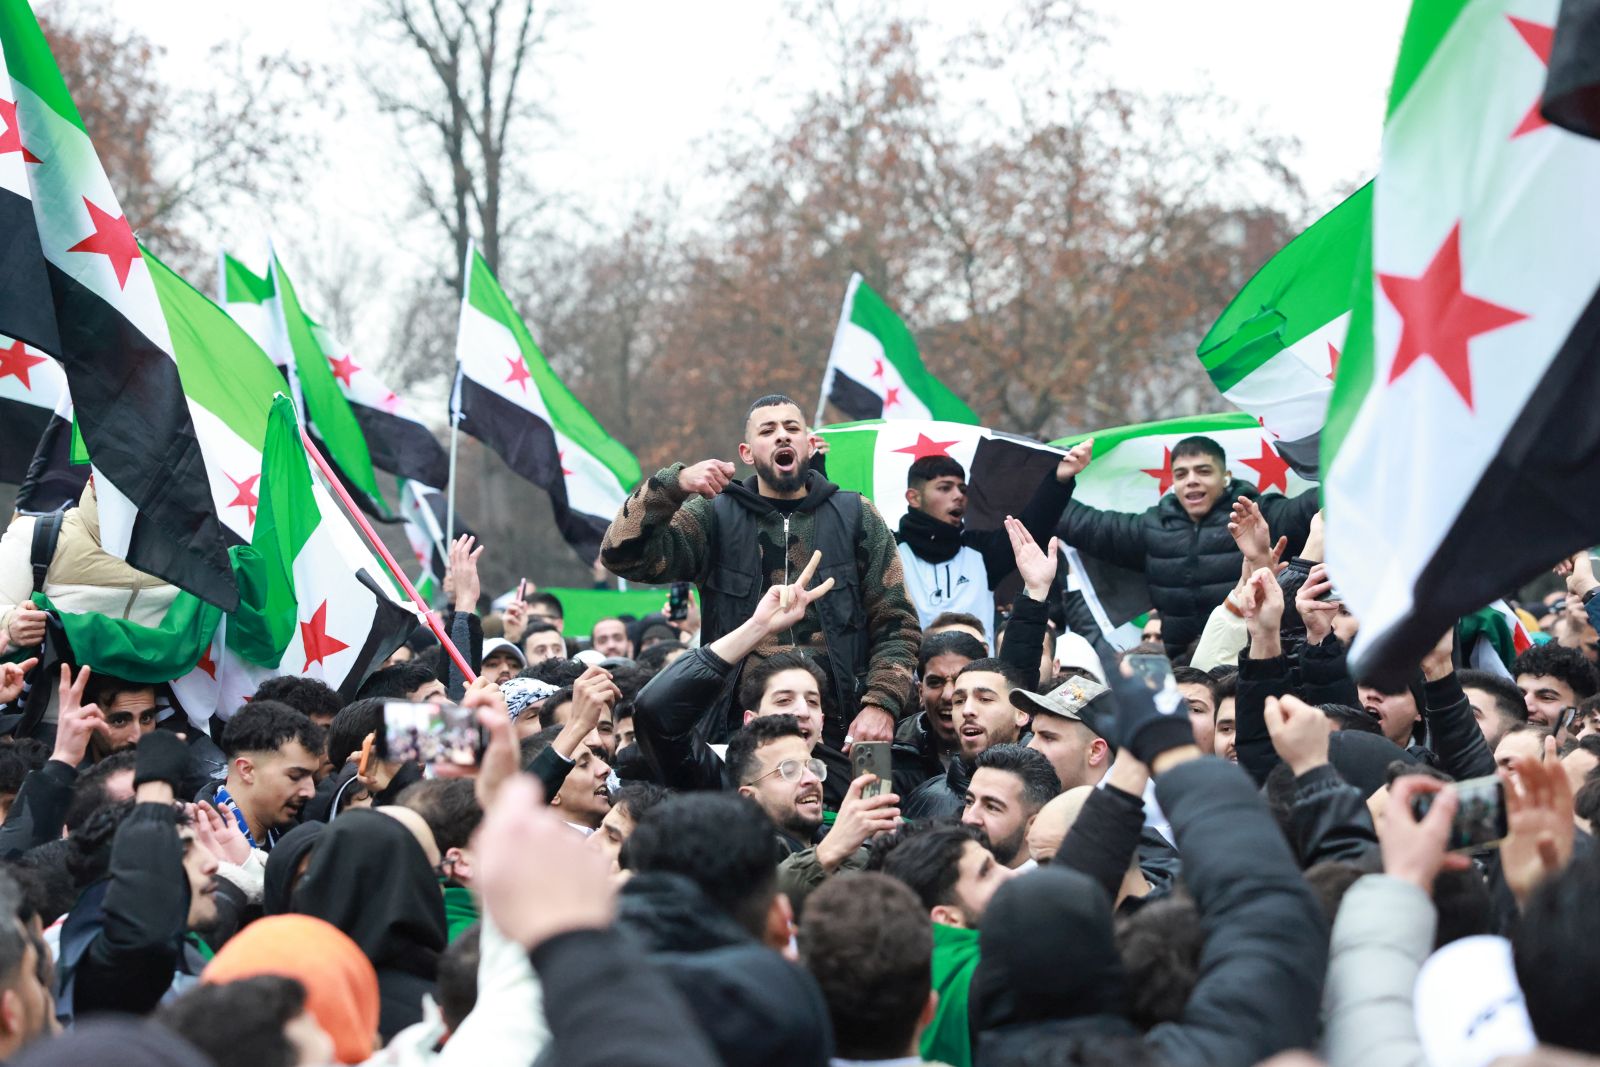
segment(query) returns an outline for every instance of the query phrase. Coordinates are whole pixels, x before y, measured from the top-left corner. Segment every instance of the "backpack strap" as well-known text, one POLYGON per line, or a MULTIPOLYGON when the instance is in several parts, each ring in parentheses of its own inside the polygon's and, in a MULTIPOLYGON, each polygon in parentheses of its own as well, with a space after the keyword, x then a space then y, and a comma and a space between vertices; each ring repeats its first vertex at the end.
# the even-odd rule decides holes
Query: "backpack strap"
POLYGON ((47 572, 54 555, 65 515, 65 507, 54 511, 37 515, 33 531, 30 555, 33 579, 33 593, 43 592, 47 572))

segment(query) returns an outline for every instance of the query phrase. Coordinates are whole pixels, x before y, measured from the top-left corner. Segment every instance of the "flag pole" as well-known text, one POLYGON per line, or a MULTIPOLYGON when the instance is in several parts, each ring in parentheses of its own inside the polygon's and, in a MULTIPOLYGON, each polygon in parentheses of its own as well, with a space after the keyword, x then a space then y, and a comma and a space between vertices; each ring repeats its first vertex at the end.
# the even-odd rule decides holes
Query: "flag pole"
POLYGON ((447 510, 445 540, 446 544, 445 555, 448 556, 448 546, 453 544, 456 491, 456 482, 459 428, 457 414, 452 410, 451 417, 451 438, 449 454, 447 500, 447 510))
MULTIPOLYGON (((450 404, 451 441, 450 445, 447 496, 446 544, 454 544, 454 525, 460 409, 460 389, 462 377, 458 337, 457 368, 452 385, 450 404)), ((462 267, 460 292, 462 300, 462 313, 464 314, 467 295, 470 285, 472 265, 475 252, 475 240, 469 236, 462 267)))
POLYGON ((302 425, 299 430, 306 451, 321 472, 326 482, 340 500, 347 514, 355 523, 425 619, 427 624, 469 684, 475 681, 477 676, 461 652, 448 637, 437 615, 424 602, 415 588, 376 533, 336 475, 331 466, 312 441, 302 425))

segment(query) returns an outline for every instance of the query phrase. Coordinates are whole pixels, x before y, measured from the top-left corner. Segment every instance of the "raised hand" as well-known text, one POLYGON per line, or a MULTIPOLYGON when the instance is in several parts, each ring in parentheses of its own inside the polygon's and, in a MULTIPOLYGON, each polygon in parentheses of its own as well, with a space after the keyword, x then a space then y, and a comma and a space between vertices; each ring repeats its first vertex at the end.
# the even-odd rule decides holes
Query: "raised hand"
POLYGON ((899 797, 892 793, 883 793, 873 797, 862 798, 863 789, 877 780, 875 775, 864 774, 852 781, 841 804, 833 826, 816 849, 817 861, 829 872, 834 871, 866 842, 878 834, 893 831, 900 823, 899 797))
POLYGON ((814 551, 806 566, 792 585, 770 586, 759 602, 752 618, 767 635, 779 633, 799 623, 812 603, 828 593, 835 585, 831 577, 812 589, 807 589, 821 561, 821 551, 814 551))
POLYGON ((684 469, 679 475, 678 484, 686 493, 697 494, 708 499, 713 498, 731 482, 735 473, 734 465, 726 461, 715 459, 709 459, 684 469))
POLYGON ((529 622, 528 606, 523 597, 526 583, 525 579, 519 579, 516 595, 502 613, 505 639, 519 645, 529 622))
POLYGON ((1090 438, 1069 449, 1057 464, 1056 476, 1058 481, 1064 483, 1080 474, 1091 463, 1094 439, 1090 438))
POLYGON ((1449 676, 1454 670, 1453 655, 1455 630, 1453 625, 1445 633, 1430 652, 1423 657, 1421 667, 1426 681, 1433 682, 1449 676))
POLYGON ((242 865, 249 857, 252 848, 231 813, 223 813, 211 804, 199 803, 187 806, 196 838, 219 860, 237 866, 242 865))
POLYGON ((518 745, 507 710, 504 698, 498 686, 492 684, 484 686, 470 685, 461 703, 462 707, 476 709, 478 721, 488 737, 477 770, 475 792, 480 807, 486 810, 494 801, 504 783, 515 777, 520 769, 518 745))
POLYGON ((1052 536, 1047 551, 1041 551, 1035 540, 1020 520, 1007 516, 1004 524, 1010 540, 1018 572, 1023 579, 1025 592, 1031 599, 1044 601, 1057 572, 1059 557, 1059 540, 1052 536))
POLYGON ((23 689, 25 677, 39 662, 37 656, 19 663, 8 663, 0 664, 0 707, 18 699, 23 689))
POLYGON ((1564 868, 1573 855, 1575 832, 1573 794, 1563 766, 1558 759, 1555 738, 1544 738, 1543 760, 1523 756, 1512 759, 1512 773, 1502 772, 1508 832, 1500 848, 1501 867, 1507 884, 1520 907, 1541 882, 1564 868))
POLYGON ((478 560, 484 551, 482 546, 474 547, 476 539, 469 535, 461 535, 450 546, 448 560, 447 581, 449 582, 455 610, 459 612, 475 612, 481 591, 478 569, 478 560))
POLYGON ((1306 580, 1296 592, 1295 605, 1307 631, 1306 642, 1310 645, 1320 645, 1332 632, 1334 619, 1339 615, 1340 607, 1338 602, 1318 599, 1333 590, 1333 583, 1329 578, 1324 564, 1319 563, 1312 567, 1306 580))
POLYGON ((1269 697, 1266 702, 1265 719, 1274 749, 1297 777, 1328 762, 1329 738, 1332 728, 1331 722, 1322 711, 1291 695, 1279 698, 1269 697))
POLYGON ((1422 774, 1398 777, 1391 786, 1381 821, 1380 848, 1385 874, 1415 885, 1431 895, 1434 881, 1441 870, 1466 870, 1470 865, 1470 857, 1446 852, 1452 820, 1459 804, 1454 788, 1422 774), (1413 816, 1411 799, 1423 793, 1437 794, 1428 812, 1420 821, 1413 816))
POLYGON ((56 739, 51 759, 76 767, 84 760, 90 738, 96 731, 107 734, 109 727, 101 710, 95 703, 83 704, 82 698, 92 672, 87 666, 80 669, 74 680, 70 666, 61 664, 58 692, 58 718, 56 739))
POLYGON ((1245 586, 1240 606, 1251 636, 1251 659, 1273 658, 1281 654, 1280 627, 1284 605, 1282 590, 1270 568, 1260 568, 1253 573, 1245 586))
POLYGON ((1570 595, 1581 598, 1592 590, 1600 587, 1600 579, 1596 578, 1592 560, 1586 548, 1558 564, 1554 571, 1566 579, 1567 589, 1570 595))
POLYGON ((1228 529, 1252 570, 1266 568, 1276 573, 1281 557, 1287 546, 1287 538, 1280 538, 1276 547, 1271 544, 1269 527, 1259 508, 1253 500, 1241 497, 1233 504, 1228 529))

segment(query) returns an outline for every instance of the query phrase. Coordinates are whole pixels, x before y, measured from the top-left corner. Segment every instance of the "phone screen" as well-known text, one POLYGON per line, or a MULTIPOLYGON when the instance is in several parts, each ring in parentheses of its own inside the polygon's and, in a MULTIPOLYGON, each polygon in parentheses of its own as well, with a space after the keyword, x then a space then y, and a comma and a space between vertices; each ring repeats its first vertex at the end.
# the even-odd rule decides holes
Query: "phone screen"
POLYGON ((473 710, 456 705, 425 702, 386 701, 384 705, 383 757, 392 762, 417 762, 430 769, 446 768, 458 771, 476 768, 484 745, 483 731, 473 710))
POLYGON ((690 582, 674 582, 669 586, 667 618, 671 621, 681 621, 687 618, 688 614, 690 587, 690 582))
POLYGON ((876 775, 878 780, 863 788, 862 798, 874 797, 892 791, 891 742, 855 742, 852 747, 852 779, 868 773, 876 775))
MULTIPOLYGON (((1451 851, 1475 851, 1498 844, 1507 835, 1507 821, 1502 781, 1496 776, 1491 775, 1462 781, 1453 786, 1458 796, 1458 809, 1453 819, 1446 847, 1451 851)), ((1421 793, 1413 797, 1411 803, 1413 816, 1419 820, 1426 816, 1437 793, 1421 793)))
POLYGON ((1131 654, 1124 657, 1123 661, 1128 667, 1133 677, 1140 679, 1153 691, 1161 691, 1173 678, 1170 660, 1165 655, 1145 654, 1131 654))

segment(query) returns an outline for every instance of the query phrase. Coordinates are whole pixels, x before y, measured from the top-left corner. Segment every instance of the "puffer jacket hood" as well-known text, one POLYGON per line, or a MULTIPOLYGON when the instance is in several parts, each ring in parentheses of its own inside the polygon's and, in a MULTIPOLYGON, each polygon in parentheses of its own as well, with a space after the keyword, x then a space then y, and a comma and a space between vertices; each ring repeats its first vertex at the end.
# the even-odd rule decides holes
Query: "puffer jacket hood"
POLYGON ((682 875, 663 872, 647 872, 633 875, 624 886, 620 895, 617 925, 624 935, 649 953, 708 951, 733 945, 754 943, 751 935, 706 896, 692 880, 682 875))

